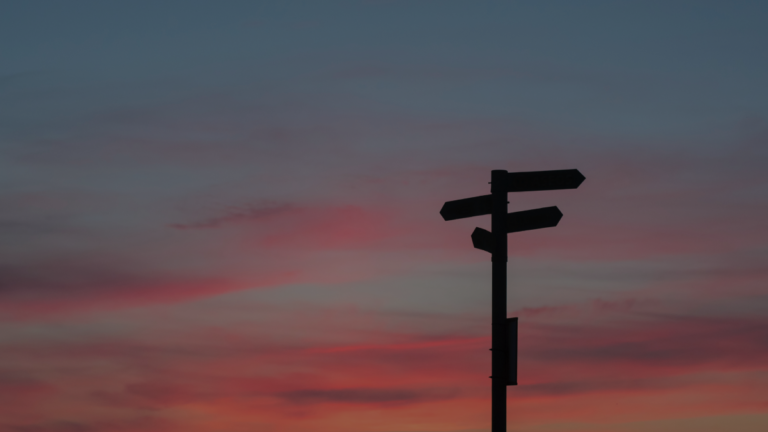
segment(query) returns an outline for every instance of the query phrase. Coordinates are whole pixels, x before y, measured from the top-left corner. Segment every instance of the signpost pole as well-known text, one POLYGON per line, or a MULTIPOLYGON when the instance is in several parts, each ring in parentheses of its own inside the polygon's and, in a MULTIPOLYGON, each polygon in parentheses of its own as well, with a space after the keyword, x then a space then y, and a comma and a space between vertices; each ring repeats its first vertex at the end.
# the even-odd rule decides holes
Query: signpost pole
POLYGON ((445 202, 439 213, 445 221, 491 214, 492 233, 477 227, 471 235, 473 247, 492 253, 492 428, 492 432, 506 432, 506 385, 517 385, 517 318, 507 319, 507 234, 510 233, 557 226, 563 214, 557 207, 551 207, 508 213, 507 192, 518 192, 569 189, 575 189, 585 180, 584 176, 577 169, 565 170, 508 173, 504 170, 492 170, 491 175, 491 194, 445 202))
POLYGON ((508 203, 507 198, 507 170, 493 170, 491 174, 491 185, 492 203, 491 220, 493 241, 492 264, 492 432, 506 432, 506 394, 508 361, 507 336, 507 230, 506 223, 508 203))

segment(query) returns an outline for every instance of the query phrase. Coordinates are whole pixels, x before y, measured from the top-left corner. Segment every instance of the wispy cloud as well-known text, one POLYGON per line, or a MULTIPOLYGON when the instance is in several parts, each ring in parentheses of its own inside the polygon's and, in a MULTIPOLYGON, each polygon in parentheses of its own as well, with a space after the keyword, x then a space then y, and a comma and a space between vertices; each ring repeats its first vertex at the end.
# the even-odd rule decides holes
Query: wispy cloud
POLYGON ((282 203, 269 202, 256 205, 233 208, 222 215, 196 222, 186 223, 174 223, 169 226, 179 229, 204 229, 217 228, 227 224, 249 222, 276 216, 289 212, 298 210, 295 206, 287 203, 282 203))

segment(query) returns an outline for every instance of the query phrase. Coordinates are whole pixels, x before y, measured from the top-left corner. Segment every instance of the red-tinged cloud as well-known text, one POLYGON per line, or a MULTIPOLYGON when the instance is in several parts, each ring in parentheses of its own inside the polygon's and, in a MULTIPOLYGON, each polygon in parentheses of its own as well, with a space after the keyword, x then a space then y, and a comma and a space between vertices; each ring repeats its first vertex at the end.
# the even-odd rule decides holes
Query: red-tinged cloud
POLYGON ((36 411, 40 409, 44 401, 56 395, 57 391, 56 387, 50 383, 32 377, 28 374, 11 369, 5 370, 0 369, 0 417, 13 415, 30 417, 34 416, 36 411))
MULTIPOLYGON (((374 255, 356 256, 358 250, 370 251, 398 233, 391 225, 389 215, 353 206, 325 207, 300 207, 289 204, 262 203, 257 206, 238 208, 198 221, 175 224, 173 236, 181 243, 177 246, 167 243, 162 245, 167 261, 159 250, 153 248, 152 239, 138 239, 139 249, 120 250, 117 257, 109 258, 111 249, 106 249, 103 256, 97 253, 64 255, 60 253, 46 259, 33 259, 0 266, 0 297, 4 300, 0 309, 5 317, 15 319, 66 313, 124 308, 156 303, 177 302, 239 290, 272 288, 291 283, 326 283, 366 279, 382 273, 382 268, 377 269, 374 255), (199 265, 189 266, 184 264, 185 259, 200 261, 199 265)), ((394 261, 396 267, 413 267, 406 258, 394 261)), ((383 267, 393 267, 391 258, 383 267)))
POLYGON ((0 431, 5 432, 123 432, 161 432, 166 431, 171 432, 182 431, 183 429, 177 425, 170 422, 157 419, 150 415, 136 418, 95 421, 69 421, 65 420, 53 421, 38 421, 25 424, 11 425, 0 425, 0 431))
MULTIPOLYGON (((437 262, 463 263, 488 259, 487 253, 472 249, 470 235, 475 225, 488 228, 489 217, 444 223, 438 214, 443 201, 487 193, 487 165, 449 163, 426 169, 404 169, 361 182, 364 193, 350 188, 344 201, 335 196, 333 204, 315 200, 233 202, 214 212, 187 215, 164 222, 145 220, 124 234, 120 225, 101 231, 69 232, 68 237, 48 239, 45 228, 35 230, 29 252, 0 267, 0 297, 5 298, 5 315, 28 316, 101 309, 116 309, 154 303, 176 302, 243 289, 276 287, 291 283, 332 283, 368 280, 411 272, 437 262), (89 252, 71 252, 72 247, 82 242, 89 252), (121 256, 106 263, 102 256, 121 256)), ((510 211, 558 204, 566 215, 557 228, 510 234, 511 256, 575 260, 610 261, 710 255, 756 248, 766 241, 763 231, 754 228, 760 208, 745 223, 722 223, 731 219, 724 204, 711 207, 712 197, 694 188, 694 179, 680 179, 679 159, 664 162, 655 178, 639 168, 640 162, 613 154, 582 169, 588 179, 578 190, 510 195, 510 211), (678 185, 675 190, 663 189, 668 181, 678 185)), ((701 284, 724 286, 733 282, 712 279, 701 284)), ((716 203, 727 204, 728 196, 715 196, 716 203)), ((510 162, 509 170, 520 169, 520 162, 510 162)), ((551 168, 570 168, 561 164, 551 168)))
POLYGON ((355 205, 329 206, 299 206, 295 204, 267 202, 228 209, 222 214, 195 222, 171 224, 171 227, 183 230, 225 228, 237 230, 244 233, 250 240, 251 247, 267 251, 277 249, 290 249, 299 255, 314 251, 371 249, 381 245, 383 240, 393 235, 402 234, 393 232, 392 223, 392 211, 381 208, 366 208, 355 205))
POLYGON ((277 286, 295 280, 294 275, 279 270, 263 274, 261 279, 251 279, 247 284, 223 277, 200 275, 173 274, 159 269, 145 269, 95 258, 90 262, 80 259, 69 259, 61 261, 46 261, 17 265, 7 265, 0 267, 0 315, 5 319, 27 319, 80 312, 113 310, 151 304, 173 303, 228 292, 239 289, 277 286))
MULTIPOLYGON (((81 413, 67 418, 88 428, 106 424, 116 416, 129 420, 149 411, 172 427, 196 431, 214 431, 224 423, 234 430, 261 425, 265 430, 290 431, 313 426, 320 431, 356 431, 362 426, 353 417, 377 418, 382 430, 404 430, 410 421, 453 423, 453 430, 483 428, 489 417, 490 325, 462 335, 419 328, 421 318, 339 309, 315 310, 306 307, 274 309, 257 303, 247 319, 218 322, 212 329, 190 317, 172 330, 150 323, 162 316, 147 315, 147 329, 110 337, 74 333, 70 340, 20 340, 2 343, 1 368, 24 370, 30 382, 58 390, 39 394, 27 403, 49 419, 61 418, 55 408, 81 413), (74 376, 66 372, 74 366, 82 369, 74 376), (190 422, 201 415, 205 422, 190 422)), ((693 415, 734 413, 762 409, 768 401, 758 390, 761 383, 768 383, 767 321, 763 317, 691 316, 670 313, 656 301, 628 298, 521 311, 519 386, 510 389, 510 407, 520 424, 629 418, 639 415, 638 406, 658 399, 693 415), (692 402, 700 394, 717 395, 706 401, 692 402), (615 410, 607 414, 596 408, 611 403, 615 410), (573 403, 574 398, 591 402, 584 406, 573 403)), ((660 406, 646 416, 664 416, 676 409, 660 406)), ((437 320, 445 325, 468 317, 446 315, 437 320)), ((12 425, 37 425, 10 417, 12 425)), ((142 430, 125 426, 126 431, 142 430)))
POLYGON ((288 403, 296 405, 315 405, 332 403, 349 405, 362 404, 369 404, 384 408, 390 405, 409 405, 419 403, 439 401, 454 397, 457 391, 421 390, 394 389, 358 388, 348 388, 346 389, 308 389, 296 390, 277 394, 277 396, 284 399, 288 403))
POLYGON ((170 225, 171 227, 184 230, 189 229, 205 229, 218 228, 228 224, 245 223, 281 216, 296 210, 292 205, 285 203, 278 203, 269 202, 258 205, 243 206, 231 209, 224 214, 200 221, 188 223, 175 223, 170 225))
POLYGON ((575 319, 570 325, 562 324, 526 323, 521 319, 520 352, 521 388, 515 393, 521 397, 568 398, 576 395, 605 394, 638 395, 698 388, 709 385, 714 374, 739 374, 763 371, 768 361, 768 349, 763 342, 768 336, 768 321, 762 318, 717 318, 653 315, 642 315, 628 320, 604 319, 575 319))
POLYGON ((390 216, 379 212, 354 206, 345 206, 340 208, 311 210, 306 211, 301 218, 291 222, 283 232, 268 235, 262 239, 265 248, 289 248, 299 250, 306 248, 321 250, 352 249, 369 249, 389 236, 393 235, 389 220, 390 216))

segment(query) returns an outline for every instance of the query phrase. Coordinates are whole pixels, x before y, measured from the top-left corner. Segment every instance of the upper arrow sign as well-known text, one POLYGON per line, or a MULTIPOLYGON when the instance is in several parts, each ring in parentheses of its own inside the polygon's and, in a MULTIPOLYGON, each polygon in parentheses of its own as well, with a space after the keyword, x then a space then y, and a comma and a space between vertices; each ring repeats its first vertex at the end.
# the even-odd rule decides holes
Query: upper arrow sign
POLYGON ((507 192, 518 192, 547 190, 570 189, 578 188, 585 178, 577 169, 572 169, 568 170, 539 171, 535 172, 518 172, 508 173, 506 179, 507 192))
POLYGON ((492 210, 492 195, 485 195, 464 199, 446 202, 440 212, 445 221, 490 214, 492 210))

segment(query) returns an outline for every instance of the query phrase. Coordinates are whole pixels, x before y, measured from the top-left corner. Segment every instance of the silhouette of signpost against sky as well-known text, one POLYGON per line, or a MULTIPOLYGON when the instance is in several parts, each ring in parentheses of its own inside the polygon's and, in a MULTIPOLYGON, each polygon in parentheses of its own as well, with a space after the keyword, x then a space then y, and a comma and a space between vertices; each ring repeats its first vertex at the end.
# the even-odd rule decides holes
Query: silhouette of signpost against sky
POLYGON ((509 173, 503 170, 492 170, 491 175, 491 194, 447 202, 443 206, 440 212, 445 221, 491 214, 491 232, 477 227, 472 234, 473 247, 492 253, 492 432, 506 432, 506 385, 517 385, 517 318, 507 318, 507 234, 522 231, 556 226, 563 215, 557 207, 549 207, 511 213, 507 213, 507 192, 539 191, 577 188, 586 179, 577 169, 565 170, 509 173))

